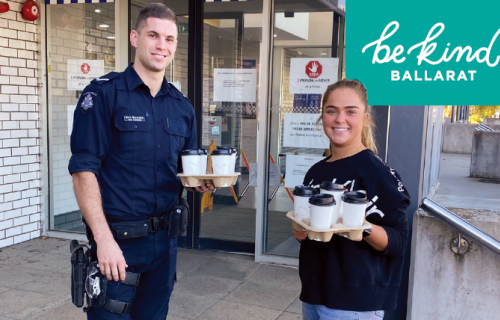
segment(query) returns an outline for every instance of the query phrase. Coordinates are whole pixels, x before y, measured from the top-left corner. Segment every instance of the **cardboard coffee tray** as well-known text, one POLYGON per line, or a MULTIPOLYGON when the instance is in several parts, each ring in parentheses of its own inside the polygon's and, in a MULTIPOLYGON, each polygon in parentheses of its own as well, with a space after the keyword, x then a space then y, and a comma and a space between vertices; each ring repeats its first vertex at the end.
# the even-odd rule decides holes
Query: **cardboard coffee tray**
POLYGON ((334 234, 337 234, 341 236, 347 236, 350 240, 361 238, 363 230, 370 228, 371 224, 365 220, 361 227, 346 227, 342 222, 342 218, 340 218, 337 224, 334 224, 332 228, 328 229, 321 229, 313 228, 309 226, 309 220, 305 219, 299 222, 295 219, 295 215, 294 211, 289 211, 286 215, 292 222, 293 229, 297 231, 307 231, 308 238, 312 240, 316 240, 324 242, 329 242, 334 234))
POLYGON ((209 183, 214 185, 216 187, 228 187, 236 184, 237 180, 240 175, 239 171, 232 174, 219 175, 215 174, 193 175, 182 174, 182 173, 177 175, 181 180, 182 185, 185 187, 195 187, 200 186, 205 183, 209 183))

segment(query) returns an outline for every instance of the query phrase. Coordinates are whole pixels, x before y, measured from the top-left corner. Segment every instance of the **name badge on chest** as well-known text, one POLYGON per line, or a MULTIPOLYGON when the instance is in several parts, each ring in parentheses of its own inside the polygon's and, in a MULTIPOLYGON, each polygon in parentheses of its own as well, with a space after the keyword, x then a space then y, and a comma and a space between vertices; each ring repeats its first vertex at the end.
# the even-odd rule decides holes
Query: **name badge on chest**
POLYGON ((145 122, 145 117, 143 116, 124 116, 124 121, 129 122, 145 122))

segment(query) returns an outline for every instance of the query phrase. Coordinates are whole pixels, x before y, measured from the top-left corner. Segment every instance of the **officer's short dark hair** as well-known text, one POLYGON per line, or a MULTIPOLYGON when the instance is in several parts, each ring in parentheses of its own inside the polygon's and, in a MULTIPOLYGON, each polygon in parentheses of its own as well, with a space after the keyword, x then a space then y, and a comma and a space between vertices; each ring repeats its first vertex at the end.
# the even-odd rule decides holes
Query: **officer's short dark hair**
POLYGON ((169 20, 175 23, 176 26, 178 26, 177 17, 174 11, 173 11, 164 4, 160 3, 150 3, 145 6, 140 12, 137 19, 135 29, 139 34, 145 25, 148 18, 156 18, 169 20))

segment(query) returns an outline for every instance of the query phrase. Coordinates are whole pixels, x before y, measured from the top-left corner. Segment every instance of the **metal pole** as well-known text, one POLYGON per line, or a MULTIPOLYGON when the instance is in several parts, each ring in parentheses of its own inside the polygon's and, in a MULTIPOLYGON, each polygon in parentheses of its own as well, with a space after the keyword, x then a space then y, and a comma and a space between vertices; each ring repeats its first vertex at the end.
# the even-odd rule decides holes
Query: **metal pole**
POLYGON ((433 201, 425 197, 420 204, 420 208, 433 215, 456 229, 460 232, 470 237, 487 248, 500 255, 500 242, 485 233, 471 224, 445 208, 433 201))

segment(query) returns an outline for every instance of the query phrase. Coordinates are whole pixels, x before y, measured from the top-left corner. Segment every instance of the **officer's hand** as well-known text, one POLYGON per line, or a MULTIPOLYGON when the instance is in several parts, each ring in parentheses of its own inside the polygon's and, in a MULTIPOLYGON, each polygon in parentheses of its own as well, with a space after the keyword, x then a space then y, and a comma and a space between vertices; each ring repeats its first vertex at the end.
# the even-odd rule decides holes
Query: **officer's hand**
POLYGON ((304 240, 307 236, 307 231, 303 230, 305 231, 298 231, 294 229, 293 231, 293 235, 296 239, 300 241, 304 240))
POLYGON ((101 273, 109 279, 107 280, 115 280, 113 281, 125 280, 126 274, 125 270, 128 266, 125 260, 122 252, 115 240, 112 238, 97 244, 97 255, 98 261, 100 268, 101 273))
POLYGON ((196 191, 202 193, 210 190, 211 191, 215 190, 216 189, 218 190, 222 188, 218 187, 214 187, 214 186, 215 185, 207 183, 209 184, 204 184, 200 186, 195 188, 196 191))

